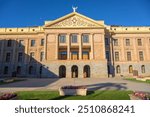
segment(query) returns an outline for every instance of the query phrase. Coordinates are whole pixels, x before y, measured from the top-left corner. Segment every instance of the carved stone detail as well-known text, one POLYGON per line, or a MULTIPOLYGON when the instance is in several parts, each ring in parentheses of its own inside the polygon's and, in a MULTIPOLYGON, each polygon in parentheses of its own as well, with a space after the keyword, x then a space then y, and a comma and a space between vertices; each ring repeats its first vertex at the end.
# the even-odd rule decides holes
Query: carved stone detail
POLYGON ((71 17, 62 21, 52 25, 50 27, 54 28, 58 28, 69 27, 67 28, 76 27, 99 27, 99 25, 89 20, 82 18, 78 16, 74 16, 72 17, 71 17))

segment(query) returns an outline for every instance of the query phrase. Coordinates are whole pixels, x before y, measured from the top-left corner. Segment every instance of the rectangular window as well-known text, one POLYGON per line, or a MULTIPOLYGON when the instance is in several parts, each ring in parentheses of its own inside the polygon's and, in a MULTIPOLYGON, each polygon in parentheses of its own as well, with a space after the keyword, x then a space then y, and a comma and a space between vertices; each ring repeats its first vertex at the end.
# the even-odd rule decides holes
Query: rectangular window
POLYGON ((119 61, 119 52, 115 52, 115 61, 119 61))
POLYGON ((130 39, 126 39, 126 46, 130 46, 130 39))
POLYGON ((32 62, 34 60, 35 54, 36 53, 32 52, 30 54, 30 62, 32 62))
POLYGON ((44 52, 41 52, 40 55, 40 61, 43 61, 44 59, 44 52))
POLYGON ((39 45, 44 46, 44 39, 41 39, 41 44, 39 45))
POLYGON ((83 57, 82 56, 83 60, 89 60, 89 52, 87 51, 83 51, 82 55, 83 57))
POLYGON ((109 51, 106 51, 106 59, 109 61, 110 60, 109 51))
POLYGON ((118 39, 114 39, 114 46, 118 46, 118 39))
POLYGON ((73 51, 72 53, 71 51, 71 59, 74 60, 78 60, 79 59, 78 54, 78 52, 77 51, 73 51))
POLYGON ((11 47, 12 45, 12 40, 8 40, 7 43, 7 47, 11 47))
POLYGON ((89 43, 89 35, 87 34, 83 34, 82 37, 82 42, 85 43, 89 43))
POLYGON ((59 36, 59 42, 62 43, 66 43, 66 35, 62 34, 60 35, 59 36))
POLYGON ((4 74, 8 74, 8 66, 5 66, 4 69, 4 74))
POLYGON ((17 46, 22 47, 24 46, 24 40, 19 40, 19 45, 17 46))
POLYGON ((10 52, 6 53, 6 62, 10 62, 11 58, 11 54, 9 53, 10 52))
POLYGON ((107 38, 105 38, 105 45, 109 45, 109 39, 107 38))
POLYGON ((63 51, 59 52, 59 59, 62 60, 66 60, 67 58, 67 52, 66 51, 63 51))
POLYGON ((144 59, 143 51, 139 51, 139 60, 141 61, 145 60, 144 59))
POLYGON ((77 43, 77 36, 78 35, 74 34, 70 36, 73 37, 71 39, 72 44, 73 43, 77 43))
POLYGON ((142 46, 142 40, 140 39, 138 39, 138 46, 142 46))
POLYGON ((127 61, 131 61, 131 52, 127 52, 127 61))
POLYGON ((24 53, 20 52, 18 54, 18 62, 22 62, 23 60, 23 54, 24 53))
POLYGON ((35 45, 35 40, 31 40, 31 47, 34 47, 35 45))

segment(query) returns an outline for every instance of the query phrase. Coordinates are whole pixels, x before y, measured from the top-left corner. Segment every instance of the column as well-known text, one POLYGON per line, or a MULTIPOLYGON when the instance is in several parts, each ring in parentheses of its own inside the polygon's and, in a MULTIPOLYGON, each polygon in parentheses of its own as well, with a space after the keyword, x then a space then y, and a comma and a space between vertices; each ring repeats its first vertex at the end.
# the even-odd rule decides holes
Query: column
POLYGON ((79 46, 79 60, 82 60, 82 37, 81 39, 82 35, 80 34, 78 34, 78 38, 79 46))
POLYGON ((59 34, 55 34, 56 44, 55 59, 58 60, 59 47, 59 34))
MULTIPOLYGON (((123 38, 124 37, 120 38, 120 42, 121 46, 120 44, 121 48, 121 51, 119 53, 119 61, 126 61, 126 54, 124 46, 125 44, 124 45, 125 39, 123 38)), ((118 38, 118 42, 119 44, 119 40, 118 38)))
POLYGON ((12 55, 12 61, 14 65, 15 61, 16 60, 18 59, 15 57, 19 56, 15 54, 17 54, 16 50, 16 46, 18 42, 16 38, 15 40, 12 40, 13 44, 13 52, 11 53, 12 55))
POLYGON ((67 45, 67 59, 70 60, 70 35, 68 34, 66 35, 67 45))
POLYGON ((149 49, 149 38, 143 38, 143 44, 146 44, 144 45, 146 50, 146 54, 144 52, 144 55, 146 55, 145 57, 148 62, 150 59, 149 52, 150 54, 149 49))
POLYGON ((94 45, 93 34, 90 34, 90 38, 91 42, 90 41, 91 45, 91 54, 90 58, 91 60, 94 59, 94 45))
POLYGON ((44 57, 46 61, 47 59, 47 42, 48 34, 45 35, 45 36, 44 49, 44 53, 45 57, 44 57))
POLYGON ((132 60, 133 61, 138 61, 138 50, 136 38, 131 38, 131 40, 133 40, 131 44, 133 45, 133 50, 131 54, 132 60))
POLYGON ((26 41, 25 45, 23 45, 25 49, 25 56, 24 54, 25 58, 24 62, 27 63, 28 63, 28 59, 30 55, 29 54, 28 52, 29 48, 29 39, 26 39, 26 41))
POLYGON ((105 36, 103 32, 101 35, 103 46, 103 59, 107 60, 106 59, 106 54, 105 41, 105 36))

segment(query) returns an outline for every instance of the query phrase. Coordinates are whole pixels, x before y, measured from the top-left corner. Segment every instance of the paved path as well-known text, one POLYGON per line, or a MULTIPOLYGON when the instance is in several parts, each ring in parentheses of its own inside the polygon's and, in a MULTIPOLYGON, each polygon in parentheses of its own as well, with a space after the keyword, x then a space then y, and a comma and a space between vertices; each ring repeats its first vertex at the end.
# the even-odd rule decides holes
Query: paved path
POLYGON ((0 92, 7 92, 24 91, 41 90, 58 90, 59 88, 59 87, 67 85, 83 85, 88 87, 88 90, 116 90, 114 89, 120 90, 124 90, 141 91, 150 92, 150 84, 143 83, 139 83, 131 81, 129 81, 117 78, 107 78, 95 79, 91 78, 87 79, 59 79, 53 78, 55 79, 27 79, 26 81, 22 81, 9 84, 1 85, 0 86, 0 92))

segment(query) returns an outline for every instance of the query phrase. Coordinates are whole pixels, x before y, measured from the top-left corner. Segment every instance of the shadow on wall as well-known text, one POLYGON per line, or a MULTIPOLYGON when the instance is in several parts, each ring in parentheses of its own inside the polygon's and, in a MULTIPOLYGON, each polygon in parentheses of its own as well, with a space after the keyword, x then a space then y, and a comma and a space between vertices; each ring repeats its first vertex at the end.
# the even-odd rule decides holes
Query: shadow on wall
MULTIPOLYGON (((105 47, 106 53, 107 65, 108 73, 108 77, 113 76, 111 77, 115 77, 115 73, 114 60, 114 55, 113 42, 113 38, 109 38, 112 36, 110 35, 106 35, 108 36, 104 36, 106 37, 105 40, 105 47)), ((107 29, 104 31, 108 32, 105 34, 110 34, 108 30, 107 29)))
POLYGON ((41 63, 44 61, 44 50, 42 50, 42 46, 36 47, 34 47, 35 43, 34 40, 32 43, 28 43, 31 44, 27 47, 30 49, 26 49, 28 48, 24 46, 25 42, 24 40, 14 41, 16 40, 0 40, 0 76, 1 78, 16 77, 29 77, 33 78, 35 77, 40 78, 44 77, 44 78, 48 77, 52 77, 55 78, 59 76, 57 75, 51 71, 50 72, 49 68, 45 65, 41 63), (38 60, 34 59, 37 58, 38 60), (30 53, 27 52, 31 51, 30 52, 30 53), (38 51, 38 55, 37 53, 38 51), (27 53, 29 54, 26 54, 27 53))

